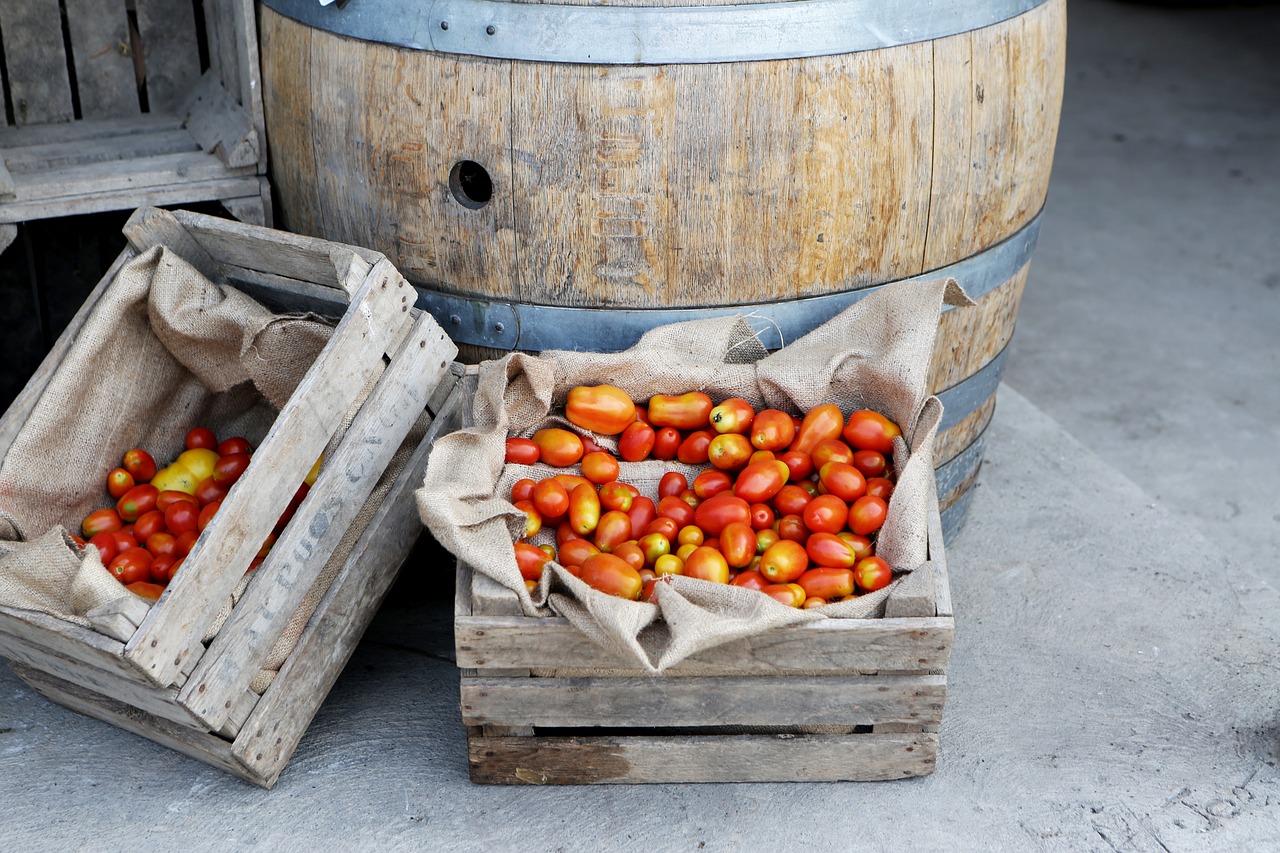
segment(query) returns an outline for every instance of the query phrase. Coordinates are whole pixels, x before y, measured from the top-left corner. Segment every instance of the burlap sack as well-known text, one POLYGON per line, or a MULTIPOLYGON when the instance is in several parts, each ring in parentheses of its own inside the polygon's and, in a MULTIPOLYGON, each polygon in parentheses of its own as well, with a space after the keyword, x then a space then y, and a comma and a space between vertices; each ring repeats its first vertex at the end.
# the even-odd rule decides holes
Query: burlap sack
MULTIPOLYGON (((598 593, 553 562, 532 594, 527 592, 516 565, 512 544, 523 531, 524 515, 507 500, 513 482, 523 476, 544 477, 553 469, 503 465, 506 435, 527 435, 550 422, 564 423, 548 414, 574 385, 612 383, 639 399, 700 389, 717 399, 740 395, 756 406, 798 412, 831 401, 847 411, 873 407, 903 426, 906 439, 895 458, 899 479, 876 549, 902 575, 926 561, 927 523, 933 473, 933 443, 942 407, 927 391, 928 370, 942 304, 973 305, 953 279, 889 286, 861 300, 814 331, 769 356, 741 316, 676 323, 650 331, 632 348, 620 353, 543 352, 540 357, 516 353, 480 366, 473 426, 437 440, 417 501, 423 520, 443 545, 476 569, 515 591, 527 615, 562 615, 594 640, 648 672, 659 672, 704 649, 790 623, 825 618, 880 617, 891 588, 814 610, 796 610, 750 590, 679 577, 657 588, 656 603, 631 602, 598 593)), ((622 479, 654 497, 657 481, 670 463, 623 463, 622 479)), ((605 446, 614 446, 612 439, 596 437, 605 446)))
MULTIPOLYGON (((103 567, 94 548, 79 554, 64 532, 78 530, 80 519, 108 502, 101 485, 127 449, 147 447, 161 464, 182 452, 185 433, 196 424, 210 425, 220 436, 243 435, 256 446, 330 337, 331 327, 315 316, 275 315, 242 292, 212 283, 170 250, 155 246, 124 265, 91 314, 0 464, 0 605, 43 612, 88 627, 84 613, 129 593, 103 567)), ((277 670, 291 648, 342 561, 337 554, 303 605, 268 666, 277 670)), ((221 611, 205 642, 221 627, 243 588, 243 582, 221 611)), ((255 683, 270 683, 264 672, 255 683)))

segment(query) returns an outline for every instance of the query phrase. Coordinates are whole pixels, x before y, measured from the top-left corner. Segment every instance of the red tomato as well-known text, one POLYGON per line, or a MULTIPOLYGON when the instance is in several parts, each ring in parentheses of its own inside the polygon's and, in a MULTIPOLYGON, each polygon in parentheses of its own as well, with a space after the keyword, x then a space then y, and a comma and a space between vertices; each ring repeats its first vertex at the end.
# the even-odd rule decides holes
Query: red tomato
POLYGON ((658 488, 659 499, 670 496, 677 496, 689 487, 688 480, 682 473, 671 471, 666 473, 661 477, 658 488))
POLYGON ((174 559, 178 556, 176 552, 176 538, 173 534, 165 532, 155 532, 145 540, 145 548, 155 557, 166 557, 174 559))
POLYGON ((766 586, 761 592, 788 606, 798 608, 802 607, 806 600, 806 594, 803 588, 795 583, 777 583, 766 586))
POLYGON ((892 580, 892 570, 887 561, 877 556, 871 556, 859 561, 854 568, 854 579, 858 587, 867 592, 872 592, 889 585, 892 580))
POLYGON ((795 438, 795 425, 790 415, 775 409, 766 409, 756 414, 753 422, 750 439, 753 446, 760 450, 777 451, 785 450, 795 438))
POLYGON ((788 483, 781 488, 772 500, 772 504, 777 513, 781 515, 801 515, 805 506, 814 498, 805 488, 800 485, 788 483))
POLYGON ((597 443, 590 435, 580 436, 582 442, 584 455, 591 452, 608 452, 606 448, 597 443))
POLYGON ((152 510, 138 518, 134 526, 134 536, 141 542, 145 542, 153 534, 166 531, 167 527, 165 514, 158 510, 152 510))
POLYGON ((642 496, 633 498, 631 508, 627 511, 633 532, 645 531, 651 523, 657 516, 656 504, 650 498, 642 496))
POLYGON ((612 509, 601 516, 595 530, 594 543, 602 552, 611 552, 615 547, 632 538, 630 519, 626 513, 612 509))
POLYGON ((600 485, 598 492, 599 503, 604 510, 618 510, 624 512, 629 512, 635 500, 633 496, 624 484, 614 481, 600 485))
POLYGON ((126 550, 116 556, 108 567, 109 571, 122 583, 126 584, 151 580, 150 567, 153 560, 152 554, 143 548, 134 547, 126 550))
MULTIPOLYGON (((195 489, 192 495, 186 495, 186 493, 173 490, 160 493, 162 498, 166 495, 183 495, 189 498, 194 497, 200 507, 224 499, 228 493, 228 489, 218 485, 211 475, 195 485, 195 489)), ((160 500, 157 507, 160 508, 160 500)))
POLYGON ((855 452, 847 444, 838 439, 825 439, 816 445, 810 455, 813 468, 820 470, 827 462, 836 461, 848 463, 852 461, 855 452))
POLYGON ((617 480, 620 469, 618 461, 609 453, 601 451, 595 451, 584 454, 581 463, 583 476, 594 484, 603 484, 617 480))
POLYGON ((539 430, 533 434, 532 440, 540 449, 541 461, 556 467, 568 467, 577 463, 585 453, 581 438, 574 433, 564 429, 551 427, 539 430))
POLYGON ((851 464, 839 461, 833 461, 821 466, 819 478, 821 483, 828 493, 834 495, 846 502, 853 502, 863 495, 867 489, 867 482, 861 473, 851 464))
POLYGON ((523 500, 515 502, 515 507, 525 513, 526 519, 522 538, 529 539, 536 535, 542 529, 542 515, 530 500, 523 500))
POLYGON ((732 522, 739 522, 749 526, 751 519, 750 504, 742 498, 727 492, 722 492, 702 502, 695 512, 694 523, 710 536, 719 536, 725 527, 732 522))
POLYGON ((220 457, 215 464, 212 475, 212 479, 216 485, 228 489, 239 479, 250 464, 251 457, 247 454, 232 454, 227 456, 220 457))
POLYGON ((750 505, 751 515, 751 519, 750 526, 757 531, 771 528, 777 518, 774 511, 768 504, 762 503, 755 503, 750 505))
POLYGON ((601 517, 601 504, 599 495, 593 484, 583 483, 574 488, 569 496, 569 503, 568 514, 571 528, 580 535, 586 536, 594 531, 601 517))
POLYGON ((672 427, 662 427, 657 430, 655 436, 655 442, 651 452, 653 458, 664 461, 676 459, 679 447, 684 438, 680 431, 672 427))
POLYGON ((567 568, 580 567, 588 557, 602 552, 593 543, 585 539, 572 539, 561 544, 558 553, 557 561, 567 568))
POLYGON ((136 483, 145 483, 155 476, 157 469, 155 461, 148 452, 140 448, 135 448, 126 452, 123 457, 122 466, 134 479, 136 483))
POLYGON ((740 434, 744 435, 750 432, 755 413, 754 407, 747 401, 741 398, 729 398, 711 410, 708 420, 711 427, 718 434, 740 434))
POLYGON ((731 522, 725 526, 720 535, 720 550, 729 566, 735 569, 740 569, 749 565, 756 554, 756 532, 751 526, 738 522, 731 522))
POLYGON ((692 486, 694 493, 702 500, 731 489, 733 482, 731 477, 723 471, 712 468, 703 471, 696 476, 692 486))
POLYGON ((680 395, 656 395, 650 398, 648 405, 649 422, 656 427, 670 426, 682 430, 701 430, 709 426, 709 417, 714 405, 710 397, 704 393, 695 391, 680 395))
POLYGON ((871 540, 866 536, 856 534, 851 531, 843 531, 837 534, 837 535, 851 546, 855 553, 857 560, 863 559, 874 554, 874 546, 871 540))
POLYGON ((643 581, 636 569, 621 558, 609 553, 591 555, 583 562, 581 579, 590 586, 604 593, 631 600, 638 600, 643 587, 643 581))
POLYGON ((695 548, 684 560, 683 574, 687 577, 697 578, 716 583, 728 584, 729 580, 729 566, 724 555, 714 548, 704 545, 695 548))
POLYGON ((797 542, 785 538, 779 540, 769 547, 761 557, 759 572, 772 583, 788 583, 800 577, 808 567, 809 559, 804 547, 797 542))
POLYGON ((192 502, 176 502, 169 505, 163 514, 164 521, 168 530, 176 536, 183 533, 199 530, 200 509, 192 502))
POLYGON ((797 515, 785 515, 776 522, 776 530, 780 538, 803 544, 807 541, 811 532, 806 525, 802 517, 797 515))
POLYGON ((237 436, 225 439, 217 445, 216 451, 219 456, 224 456, 239 453, 243 453, 247 454, 251 453, 251 444, 243 437, 237 436))
POLYGON ((577 386, 569 391, 565 404, 565 415, 570 422, 591 432, 603 435, 616 435, 623 432, 625 428, 636 420, 636 405, 629 395, 621 389, 611 385, 577 386))
POLYGON ((92 536, 88 541, 87 545, 95 547, 99 552, 104 566, 109 565, 119 551, 118 542, 111 531, 102 531, 92 536))
POLYGON ((221 505, 220 499, 205 505, 201 510, 198 517, 198 530, 203 531, 207 526, 221 505))
POLYGON ((883 499, 865 495, 855 501, 849 511, 848 519, 849 529, 856 534, 866 536, 881 528, 887 514, 887 504, 883 499))
POLYGON ((106 486, 109 494, 114 498, 118 499, 136 484, 134 478, 128 471, 123 468, 116 468, 109 472, 106 479, 106 486))
POLYGON ((842 433, 845 441, 856 449, 875 450, 887 456, 893 453, 893 438, 901 434, 900 427, 876 411, 860 410, 851 413, 842 433))
POLYGON ((676 496, 669 496, 661 498, 657 505, 658 516, 668 517, 674 520, 678 528, 694 523, 695 511, 687 502, 676 496))
POLYGON ((630 462, 638 462, 647 459, 650 455, 656 442, 656 434, 652 426, 635 420, 623 430, 618 441, 618 451, 623 460, 630 462))
POLYGON ((545 478, 536 484, 533 493, 533 502, 535 506, 545 519, 565 515, 569 509, 569 493, 561 483, 552 478, 545 478))
POLYGON ((643 575, 646 561, 645 553, 635 541, 628 541, 622 543, 615 547, 611 553, 625 561, 643 575))
POLYGON ((531 439, 519 437, 508 437, 505 442, 505 452, 504 463, 511 463, 529 465, 537 463, 540 458, 540 449, 531 439))
POLYGON ((642 531, 642 535, 647 535, 653 533, 659 533, 665 537, 670 541, 674 541, 677 539, 681 526, 675 519, 668 517, 660 516, 654 518, 642 531))
POLYGON ((807 528, 813 533, 825 532, 833 535, 843 529, 849 516, 849 506, 837 496, 830 494, 817 496, 805 506, 802 517, 807 528))
POLYGON ((636 408, 636 420, 653 426, 649 418, 647 408, 643 406, 637 405, 636 408))
POLYGON ((173 565, 180 557, 174 556, 155 556, 149 568, 151 578, 154 584, 160 585, 167 584, 170 578, 173 565))
POLYGON ((782 453, 777 457, 787 465, 790 473, 789 482, 796 482, 806 479, 812 474, 814 467, 810 455, 794 451, 787 451, 782 453))
POLYGON ((885 476, 887 462, 883 454, 872 450, 859 450, 853 456, 852 465, 856 468, 867 478, 880 478, 885 476))
POLYGON ((521 541, 514 543, 514 549, 517 565, 523 579, 536 581, 540 579, 543 567, 551 559, 544 551, 529 543, 521 541))
POLYGON ((874 477, 866 479, 866 494, 881 498, 887 502, 890 498, 894 489, 894 485, 892 481, 883 477, 874 477))
POLYGON ((109 534, 115 539, 117 551, 117 556, 127 550, 139 547, 139 543, 133 534, 124 530, 119 530, 109 534))
POLYGON ((769 585, 769 581, 757 570, 750 570, 741 572, 731 581, 731 585, 757 590, 762 590, 769 585))
POLYGON ((198 531, 188 531, 177 535, 175 542, 175 553, 178 558, 182 558, 189 554, 198 538, 199 534, 198 531))
POLYGON ((794 441, 789 449, 804 453, 812 453, 815 447, 823 440, 840 438, 845 418, 836 404, 823 404, 810 409, 805 415, 794 441))
POLYGON ((148 483, 144 483, 131 489, 122 496, 117 503, 116 510, 125 522, 134 522, 142 515, 155 509, 159 491, 156 487, 148 483))
POLYGON ((126 584, 126 588, 131 592, 143 598, 154 602, 162 595, 165 587, 158 583, 143 581, 138 581, 126 584))
POLYGON ((536 482, 529 478, 521 478, 514 483, 511 490, 511 501, 514 503, 524 500, 532 500, 534 487, 536 486, 536 482))
MULTIPOLYGON (((812 563, 818 566, 850 569, 855 565, 859 558, 854 546, 836 534, 827 532, 814 532, 805 543, 806 552, 812 563)), ((830 596, 822 595, 819 597, 830 598, 830 596)))
POLYGON ((738 470, 747 466, 755 451, 746 436, 735 433, 725 433, 714 437, 710 442, 707 449, 708 461, 718 469, 727 470, 738 470))
POLYGON ((184 443, 186 449, 192 449, 203 448, 217 451, 218 444, 215 435, 212 430, 202 426, 198 426, 190 430, 186 435, 184 443))
POLYGON ((677 459, 682 463, 694 465, 700 465, 708 462, 708 451, 713 435, 707 430, 697 430, 688 434, 679 446, 677 453, 677 459))
POLYGON ((156 499, 156 510, 163 512, 172 504, 176 502, 187 502, 199 505, 199 496, 175 490, 168 490, 159 492, 156 499))
POLYGON ((94 511, 83 520, 81 529, 84 536, 88 539, 93 539, 98 533, 120 531, 124 526, 124 522, 116 509, 108 508, 94 511))
POLYGON ((734 485, 734 494, 750 503, 764 502, 774 497, 785 485, 789 469, 784 463, 774 460, 754 463, 748 466, 740 472, 734 485))

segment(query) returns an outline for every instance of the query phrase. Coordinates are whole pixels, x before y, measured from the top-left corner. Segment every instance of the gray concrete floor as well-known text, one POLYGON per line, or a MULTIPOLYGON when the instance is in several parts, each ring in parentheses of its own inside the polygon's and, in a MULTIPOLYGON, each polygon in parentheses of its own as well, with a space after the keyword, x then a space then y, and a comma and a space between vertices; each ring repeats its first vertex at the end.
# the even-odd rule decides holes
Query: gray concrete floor
POLYGON ((1227 851, 1280 849, 1280 686, 1277 675, 1280 504, 1272 480, 1280 462, 1276 329, 1280 313, 1280 165, 1280 73, 1268 52, 1280 35, 1280 8, 1185 11, 1072 0, 1067 94, 1050 204, 969 524, 949 550, 957 623, 939 767, 929 778, 882 784, 649 786, 554 789, 476 787, 467 782, 447 596, 423 594, 422 576, 446 569, 423 563, 380 614, 274 791, 265 793, 148 742, 46 703, 0 669, 0 827, 9 849, 144 849, 751 850, 796 849, 1227 851))

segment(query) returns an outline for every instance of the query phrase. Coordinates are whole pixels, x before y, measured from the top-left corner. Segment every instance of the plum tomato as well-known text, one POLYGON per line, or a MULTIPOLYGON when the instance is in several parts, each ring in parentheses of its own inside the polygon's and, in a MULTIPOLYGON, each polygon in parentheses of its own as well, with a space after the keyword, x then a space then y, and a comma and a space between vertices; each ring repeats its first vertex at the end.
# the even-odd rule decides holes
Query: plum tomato
POLYGON ((801 516, 788 514, 779 519, 776 523, 776 532, 780 538, 796 542, 802 544, 806 542, 811 533, 801 516))
POLYGON ((645 554, 636 541, 628 541, 620 544, 613 549, 612 554, 621 558, 638 571, 644 570, 646 559, 645 554))
POLYGON ((599 488, 599 501, 604 510, 616 510, 628 512, 636 499, 626 485, 615 481, 604 483, 599 488))
POLYGON ((155 509, 159 491, 155 486, 149 483, 143 483, 134 487, 124 494, 117 502, 116 510, 123 521, 128 522, 134 522, 142 515, 155 509))
POLYGON ((679 445, 676 458, 684 464, 697 465, 706 464, 709 460, 708 453, 710 444, 712 440, 712 432, 700 429, 689 433, 679 445))
POLYGON ((539 548, 529 543, 521 541, 514 543, 514 549, 517 565, 523 579, 536 581, 540 579, 543 568, 550 560, 549 556, 539 548))
POLYGON ((841 434, 847 443, 856 449, 874 450, 887 456, 893 453, 893 439, 902 434, 898 425, 879 413, 871 410, 860 410, 851 412, 841 434))
POLYGON ((790 473, 788 482, 796 482, 806 479, 813 473, 814 467, 811 456, 795 451, 785 451, 776 457, 787 465, 790 473))
POLYGON ((122 583, 127 585, 134 582, 150 580, 150 567, 153 560, 153 555, 144 548, 134 547, 123 551, 114 558, 108 567, 109 571, 122 583))
POLYGON ((887 587, 892 580, 892 570, 887 561, 877 556, 872 556, 860 560, 853 569, 854 579, 858 587, 866 592, 872 592, 887 587))
POLYGON ((162 531, 151 534, 145 541, 145 548, 155 557, 168 557, 176 560, 176 537, 170 533, 162 531))
POLYGON ((757 570, 747 570, 740 573, 730 581, 731 585, 760 591, 769 585, 769 581, 757 570))
POLYGON ((117 548, 117 555, 129 549, 139 547, 139 543, 131 531, 120 530, 115 531, 110 534, 115 540, 117 548))
POLYGON ((251 458, 248 454, 232 454, 218 459, 212 470, 212 479, 216 485, 228 489, 237 482, 249 466, 251 458))
POLYGON ((83 520, 81 528, 84 538, 92 540, 98 533, 120 531, 124 526, 124 521, 115 508, 107 508, 93 511, 83 520))
POLYGON ((811 454, 820 442, 830 439, 837 439, 841 437, 841 431, 844 425, 844 416, 836 404, 824 404, 814 407, 806 412, 794 441, 788 449, 811 454))
POLYGON ((675 519, 668 517, 658 516, 642 529, 642 535, 647 535, 651 533, 659 533, 664 536, 670 541, 676 541, 681 527, 675 519))
POLYGON ((176 536, 183 533, 199 530, 199 523, 200 509, 192 502, 181 501, 172 503, 164 510, 163 517, 168 531, 176 536))
POLYGON ((756 553, 756 531, 746 524, 739 522, 731 522, 725 526, 720 535, 720 550, 730 568, 741 569, 749 565, 756 553))
POLYGON ((152 581, 156 584, 168 584, 173 564, 180 558, 176 556, 155 556, 150 566, 150 574, 152 581))
POLYGON ((584 454, 581 463, 582 475, 589 481, 598 485, 616 481, 620 472, 619 462, 609 453, 601 451, 595 451, 584 454))
POLYGON ((106 478, 106 484, 107 490, 111 497, 117 499, 121 497, 126 492, 136 484, 134 478, 128 471, 123 468, 116 468, 109 472, 106 478))
POLYGON ((583 442, 578 435, 565 429, 552 427, 537 430, 532 437, 533 442, 540 448, 541 461, 554 467, 568 467, 577 463, 584 454, 583 442))
POLYGON ((589 557, 602 552, 593 543, 585 539, 573 539, 562 543, 559 549, 557 561, 567 568, 581 567, 582 563, 589 557))
POLYGON ((165 513, 157 509, 146 513, 139 517, 134 526, 134 534, 139 542, 145 543, 150 536, 155 533, 165 532, 167 528, 165 513))
POLYGON ((96 534, 89 539, 87 545, 95 547, 98 551, 104 566, 109 565, 119 551, 118 543, 112 532, 103 531, 96 534))
POLYGON ((807 528, 812 533, 826 532, 834 535, 844 528, 849 515, 849 506, 837 496, 830 494, 825 494, 815 498, 806 505, 801 515, 807 528))
POLYGON ((640 537, 637 543, 645 556, 646 565, 654 565, 658 558, 671 553, 671 541, 662 535, 657 533, 650 533, 640 537))
MULTIPOLYGON (((227 495, 229 490, 215 482, 211 476, 198 482, 192 495, 186 497, 194 497, 200 506, 224 499, 227 495)), ((161 493, 164 495, 185 494, 175 491, 161 493)))
POLYGON ((887 502, 891 497, 894 487, 894 483, 889 479, 882 477, 874 477, 866 479, 866 494, 881 498, 887 502))
POLYGON ((657 428, 669 426, 683 431, 700 430, 709 427, 709 417, 714 406, 712 399, 706 393, 694 391, 681 395, 655 395, 650 398, 647 409, 650 423, 657 428))
POLYGON ((718 537, 728 523, 739 522, 749 526, 751 519, 750 504, 742 498, 727 492, 722 492, 700 503, 694 514, 694 522, 707 534, 718 537))
POLYGON ((612 385, 603 384, 595 386, 576 386, 569 391, 565 403, 565 415, 570 422, 590 432, 602 435, 617 435, 636 420, 636 405, 628 393, 612 385))
POLYGON ((184 445, 186 449, 207 449, 217 451, 218 443, 213 431, 206 427, 198 426, 191 429, 185 436, 184 445))
POLYGON ((728 474, 721 470, 713 468, 700 472, 695 478, 692 484, 693 491, 700 499, 706 499, 732 488, 733 480, 728 474))
POLYGON ((681 527, 676 537, 676 541, 678 545, 683 545, 690 544, 697 546, 704 544, 706 540, 705 532, 699 527, 693 524, 681 527))
POLYGON ((184 466, 175 463, 162 469, 151 479, 151 483, 160 491, 177 490, 193 495, 199 481, 191 471, 184 466))
POLYGON ((865 495, 856 500, 849 510, 848 519, 849 529, 856 534, 866 536, 876 531, 883 525, 887 512, 887 504, 883 499, 865 495))
POLYGON ((125 453, 122 460, 122 466, 134 479, 136 484, 148 482, 156 475, 157 468, 154 458, 146 451, 140 448, 133 448, 125 453))
POLYGON ((804 546, 797 542, 785 538, 777 541, 767 549, 761 557, 759 572, 772 583, 788 583, 800 577, 809 566, 809 559, 804 546))
POLYGON ((711 427, 718 434, 740 434, 745 436, 750 430, 755 414, 754 408, 747 400, 740 398, 729 398, 712 408, 708 420, 711 427))
POLYGON ((181 558, 189 554, 193 547, 199 536, 198 531, 187 531, 176 536, 175 541, 175 551, 176 557, 181 558))
POLYGON ((251 452, 251 446, 247 439, 241 436, 237 436, 225 439, 219 443, 216 449, 219 456, 224 456, 239 453, 245 453, 247 454, 251 452))
POLYGON ((870 538, 846 530, 836 534, 851 546, 854 550, 857 560, 863 559, 874 554, 874 545, 870 538))
POLYGON ((210 503, 201 508, 198 518, 198 530, 202 532, 210 522, 220 507, 222 501, 218 500, 210 503))
POLYGON ((163 594, 165 587, 158 583, 146 581, 137 581, 126 584, 126 588, 132 593, 144 599, 154 602, 163 594))
POLYGON ((530 500, 523 500, 515 502, 515 507, 525 513, 526 518, 522 538, 529 539, 536 535, 541 530, 542 524, 542 518, 541 514, 530 500))
POLYGON ((521 478, 512 485, 511 494, 511 501, 514 503, 524 500, 532 500, 534 488, 537 482, 530 478, 521 478))
POLYGON ((156 510, 163 512, 172 504, 176 502, 186 502, 200 506, 199 498, 195 495, 173 490, 159 492, 156 499, 156 510))
POLYGON ((767 409, 757 413, 753 421, 750 439, 753 446, 758 449, 778 452, 786 449, 795 438, 795 425, 790 415, 775 409, 767 409))
POLYGON ((584 483, 575 487, 569 495, 568 517, 571 528, 578 534, 585 536, 595 531, 601 517, 601 506, 600 497, 594 485, 590 483, 584 483))
POLYGON ((582 563, 581 579, 590 586, 601 592, 631 600, 638 600, 643 587, 643 581, 637 570, 621 558, 609 553, 593 554, 582 563))
POLYGON ((538 445, 528 438, 510 437, 505 440, 505 450, 504 463, 510 463, 528 465, 536 464, 540 458, 540 451, 538 445))
POLYGON ((887 465, 885 456, 877 451, 869 450, 859 450, 854 455, 851 464, 866 478, 880 478, 885 476, 887 465))
POLYGON ((192 475, 197 483, 201 480, 213 475, 220 458, 216 451, 206 448, 196 448, 185 451, 178 456, 173 464, 186 468, 192 475))
POLYGON ((633 462, 643 461, 649 457, 656 442, 656 433, 652 426, 638 421, 633 421, 622 432, 618 440, 618 449, 619 455, 624 461, 633 462))
POLYGON ((689 483, 685 475, 679 472, 670 471, 663 474, 659 482, 658 489, 658 495, 660 499, 669 496, 677 496, 686 489, 689 488, 689 483))
POLYGON ((767 529, 773 526, 776 519, 776 515, 774 511, 768 504, 762 503, 755 503, 750 505, 751 515, 751 519, 750 526, 756 531, 767 529))
POLYGON ((708 460, 715 468, 723 470, 739 470, 747 466, 756 451, 745 436, 737 433, 726 433, 714 436, 707 447, 708 460))
POLYGON ((789 470, 785 463, 776 460, 753 463, 742 470, 738 475, 734 484, 733 493, 749 503, 760 503, 771 499, 786 485, 786 478, 789 474, 789 470))
POLYGON ((717 583, 727 584, 729 580, 729 566, 724 555, 718 550, 712 547, 704 545, 695 547, 684 560, 683 572, 684 576, 696 578, 717 583))
POLYGON ((855 565, 859 558, 858 554, 853 545, 836 534, 827 532, 814 532, 805 543, 805 548, 811 562, 817 566, 850 569, 855 565))
POLYGON ((772 598, 790 607, 799 608, 803 607, 807 597, 803 587, 796 583, 774 583, 766 586, 760 591, 772 598))
POLYGON ((670 518, 675 522, 678 528, 694 523, 695 511, 686 501, 677 496, 665 496, 657 503, 657 512, 659 516, 670 518))
POLYGON ((674 554, 669 553, 658 557, 655 561, 653 566, 655 574, 659 576, 676 575, 683 575, 684 562, 680 558, 674 554))
POLYGON ((630 519, 632 531, 638 533, 646 530, 650 524, 657 516, 657 509, 652 499, 646 496, 633 497, 631 507, 626 511, 630 519))
POLYGON ((663 461, 670 461, 676 459, 680 445, 684 438, 681 432, 673 427, 660 427, 655 434, 655 442, 651 452, 653 458, 663 461))
POLYGON ((821 467, 819 473, 819 481, 829 494, 834 495, 846 502, 853 502, 867 492, 867 482, 861 472, 850 463, 842 461, 831 461, 821 467))
POLYGON ((814 498, 803 486, 790 483, 783 486, 773 498, 772 503, 774 509, 778 515, 800 515, 807 504, 814 498))
POLYGON ((594 532, 594 544, 603 552, 611 552, 615 547, 632 538, 630 518, 626 513, 615 510, 610 510, 601 516, 594 532))
POLYGON ((756 551, 757 556, 761 556, 772 544, 782 538, 776 529, 771 528, 759 530, 756 535, 757 540, 756 551))
POLYGON ((545 519, 565 515, 569 509, 569 493, 561 483, 552 478, 544 478, 535 485, 532 499, 535 506, 545 519))

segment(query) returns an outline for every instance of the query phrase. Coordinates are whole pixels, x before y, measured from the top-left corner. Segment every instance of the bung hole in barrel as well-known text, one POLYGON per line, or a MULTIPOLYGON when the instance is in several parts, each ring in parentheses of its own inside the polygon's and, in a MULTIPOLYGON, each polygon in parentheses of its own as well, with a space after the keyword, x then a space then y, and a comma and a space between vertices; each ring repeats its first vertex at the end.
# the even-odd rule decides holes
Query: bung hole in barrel
POLYGON ((462 160, 455 164, 450 173, 449 184, 452 194, 457 202, 470 209, 477 210, 486 205, 492 197, 493 189, 492 181, 486 169, 480 164, 471 160, 462 160))

